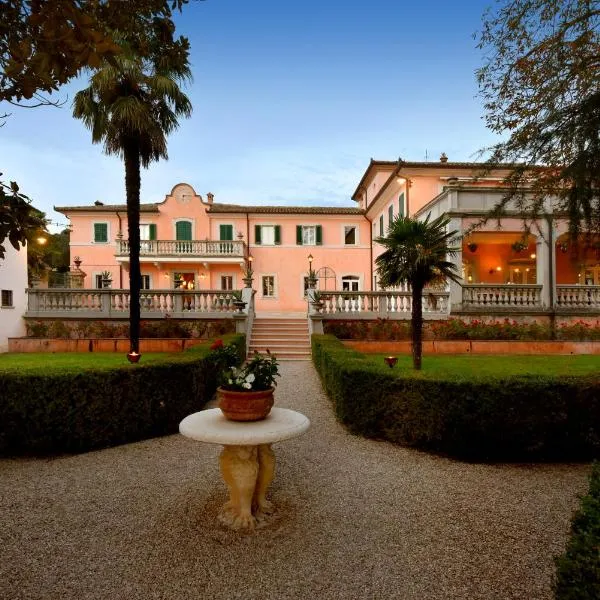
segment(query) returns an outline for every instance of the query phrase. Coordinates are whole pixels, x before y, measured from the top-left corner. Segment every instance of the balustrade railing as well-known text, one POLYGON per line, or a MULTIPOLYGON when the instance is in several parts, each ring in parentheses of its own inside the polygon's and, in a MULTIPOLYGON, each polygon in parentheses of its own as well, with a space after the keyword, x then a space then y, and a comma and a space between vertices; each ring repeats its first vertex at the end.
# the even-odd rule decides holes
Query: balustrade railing
POLYGON ((557 308, 566 309, 581 309, 596 310, 600 309, 600 286, 564 285, 557 285, 556 290, 555 303, 557 308))
POLYGON ((462 308, 511 308, 515 309, 524 308, 541 308, 542 304, 541 295, 543 285, 524 285, 510 284, 500 285, 478 284, 472 284, 470 285, 463 285, 462 294, 462 308))
MULTIPOLYGON (((29 317, 58 316, 74 318, 122 318, 129 315, 130 297, 129 289, 43 289, 28 289, 28 309, 25 316, 29 317)), ((177 318, 219 314, 224 315, 233 314, 236 310, 232 291, 212 290, 176 290, 170 289, 160 290, 140 290, 140 305, 142 318, 161 318, 167 316, 177 318)))
MULTIPOLYGON (((166 257, 173 256, 196 257, 244 257, 245 253, 245 243, 242 241, 224 241, 202 240, 181 241, 173 240, 142 240, 140 243, 140 256, 149 257, 166 257)), ((117 240, 117 245, 116 256, 128 256, 130 248, 128 240, 117 240)))
MULTIPOLYGON (((366 316, 374 314, 383 318, 409 318, 412 311, 412 296, 410 291, 396 290, 395 291, 333 292, 321 292, 321 298, 323 302, 323 306, 320 312, 326 316, 339 315, 355 316, 362 314, 366 316)), ((423 312, 424 316, 431 314, 447 314, 449 306, 449 292, 431 289, 423 292, 422 299, 423 312)))

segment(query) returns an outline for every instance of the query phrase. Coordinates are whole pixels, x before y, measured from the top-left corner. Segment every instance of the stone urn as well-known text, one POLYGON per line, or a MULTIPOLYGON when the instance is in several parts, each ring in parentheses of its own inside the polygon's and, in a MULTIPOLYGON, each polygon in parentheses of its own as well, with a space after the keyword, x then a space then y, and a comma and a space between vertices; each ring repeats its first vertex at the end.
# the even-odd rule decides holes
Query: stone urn
POLYGON ((218 405, 226 418, 233 421, 256 421, 264 419, 269 413, 274 403, 274 388, 258 391, 233 391, 224 389, 220 386, 217 391, 218 399, 218 405))

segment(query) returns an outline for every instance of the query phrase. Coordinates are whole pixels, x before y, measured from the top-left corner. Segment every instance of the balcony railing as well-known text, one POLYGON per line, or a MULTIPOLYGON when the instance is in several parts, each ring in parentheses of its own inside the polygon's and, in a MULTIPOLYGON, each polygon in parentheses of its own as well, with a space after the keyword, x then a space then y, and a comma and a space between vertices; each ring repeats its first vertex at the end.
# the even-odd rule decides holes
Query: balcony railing
MULTIPOLYGON (((28 309, 25 317, 114 318, 129 317, 130 291, 125 289, 36 289, 28 289, 28 309)), ((141 318, 162 318, 169 316, 176 318, 202 318, 231 316, 235 311, 234 298, 231 291, 211 290, 195 290, 189 291, 167 289, 163 290, 141 290, 140 295, 141 318)))
POLYGON ((557 309, 574 310, 600 310, 600 286, 564 285, 556 285, 556 305, 557 309))
MULTIPOLYGON (((180 257, 199 258, 226 257, 243 258, 245 254, 245 243, 241 241, 224 241, 202 240, 181 241, 169 240, 141 240, 140 245, 140 256, 157 258, 180 257)), ((130 248, 128 240, 117 240, 116 257, 128 257, 130 248)))
MULTIPOLYGON (((361 314, 365 316, 375 316, 383 318, 402 319, 410 318, 412 310, 412 298, 411 291, 403 291, 353 292, 321 292, 324 304, 321 312, 329 318, 333 317, 342 318, 351 318, 361 314)), ((449 292, 431 289, 424 292, 422 296, 423 317, 447 315, 449 306, 449 292)))
POLYGON ((463 285, 462 294, 462 309, 468 309, 475 308, 477 309, 504 308, 516 310, 523 309, 542 308, 542 304, 541 295, 543 285, 526 285, 508 284, 502 285, 472 284, 470 285, 463 285))

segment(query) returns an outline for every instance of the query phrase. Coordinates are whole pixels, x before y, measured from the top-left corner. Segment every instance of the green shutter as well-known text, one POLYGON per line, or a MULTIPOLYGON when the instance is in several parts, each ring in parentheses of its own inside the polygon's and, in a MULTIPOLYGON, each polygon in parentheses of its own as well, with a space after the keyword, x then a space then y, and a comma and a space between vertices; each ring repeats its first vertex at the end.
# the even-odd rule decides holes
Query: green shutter
POLYGON ((399 208, 398 212, 399 216, 403 217, 404 215, 404 192, 402 192, 399 196, 399 208))
POLYGON ((233 239, 233 225, 227 225, 221 224, 219 228, 220 230, 220 240, 223 241, 232 241, 233 239))
POLYGON ((302 226, 297 224, 296 229, 296 241, 297 245, 302 245, 303 243, 303 237, 302 226))
POLYGON ((105 223, 94 223, 94 242, 104 243, 108 241, 108 225, 105 223))
POLYGON ((381 215, 379 221, 379 232, 380 236, 384 236, 384 219, 383 215, 381 215))
POLYGON ((275 225, 274 228, 274 242, 277 246, 281 244, 281 226, 279 225, 275 225))
POLYGON ((157 239, 157 228, 156 224, 150 224, 149 227, 149 241, 153 241, 157 239))
POLYGON ((261 244, 261 226, 259 225, 255 225, 255 243, 257 244, 261 244))
POLYGON ((322 227, 321 225, 317 225, 316 228, 316 244, 318 245, 322 245, 322 227))
POLYGON ((192 241, 192 226, 190 222, 186 221, 178 221, 176 224, 176 240, 181 241, 192 241))
POLYGON ((393 204, 391 204, 388 209, 388 216, 389 224, 391 227, 393 220, 393 204))

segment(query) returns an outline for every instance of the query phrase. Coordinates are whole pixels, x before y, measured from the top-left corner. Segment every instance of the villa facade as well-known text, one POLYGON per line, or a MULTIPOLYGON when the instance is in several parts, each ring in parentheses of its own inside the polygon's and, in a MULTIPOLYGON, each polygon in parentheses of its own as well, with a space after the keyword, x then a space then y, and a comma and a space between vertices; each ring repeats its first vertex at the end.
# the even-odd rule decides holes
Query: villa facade
MULTIPOLYGON (((142 287, 151 295, 168 289, 193 294, 203 291, 224 292, 242 288, 243 269, 250 263, 254 272, 255 306, 257 313, 305 313, 307 309, 307 279, 309 266, 318 273, 318 288, 326 294, 324 313, 342 318, 350 313, 365 313, 406 318, 411 314, 409 290, 379 290, 375 262, 382 249, 373 240, 386 233, 390 222, 400 214, 422 218, 444 214, 451 218, 450 227, 463 235, 502 198, 506 168, 482 175, 480 164, 449 162, 443 155, 439 162, 371 161, 352 196, 355 207, 244 206, 216 202, 211 193, 204 199, 189 184, 178 183, 160 204, 142 204, 140 222, 142 287)), ((428 289, 424 311, 435 317, 484 311, 490 314, 567 312, 574 314, 600 312, 600 245, 586 241, 573 246, 567 239, 567 218, 553 213, 549 201, 547 215, 527 238, 523 237, 522 222, 517 212, 508 210, 499 227, 495 221, 482 226, 459 242, 460 250, 454 258, 463 281, 443 289, 428 289)), ((112 288, 127 289, 129 256, 126 206, 97 203, 89 206, 56 207, 71 221, 71 261, 80 260, 86 289, 102 288, 103 271, 111 274, 112 288)))

